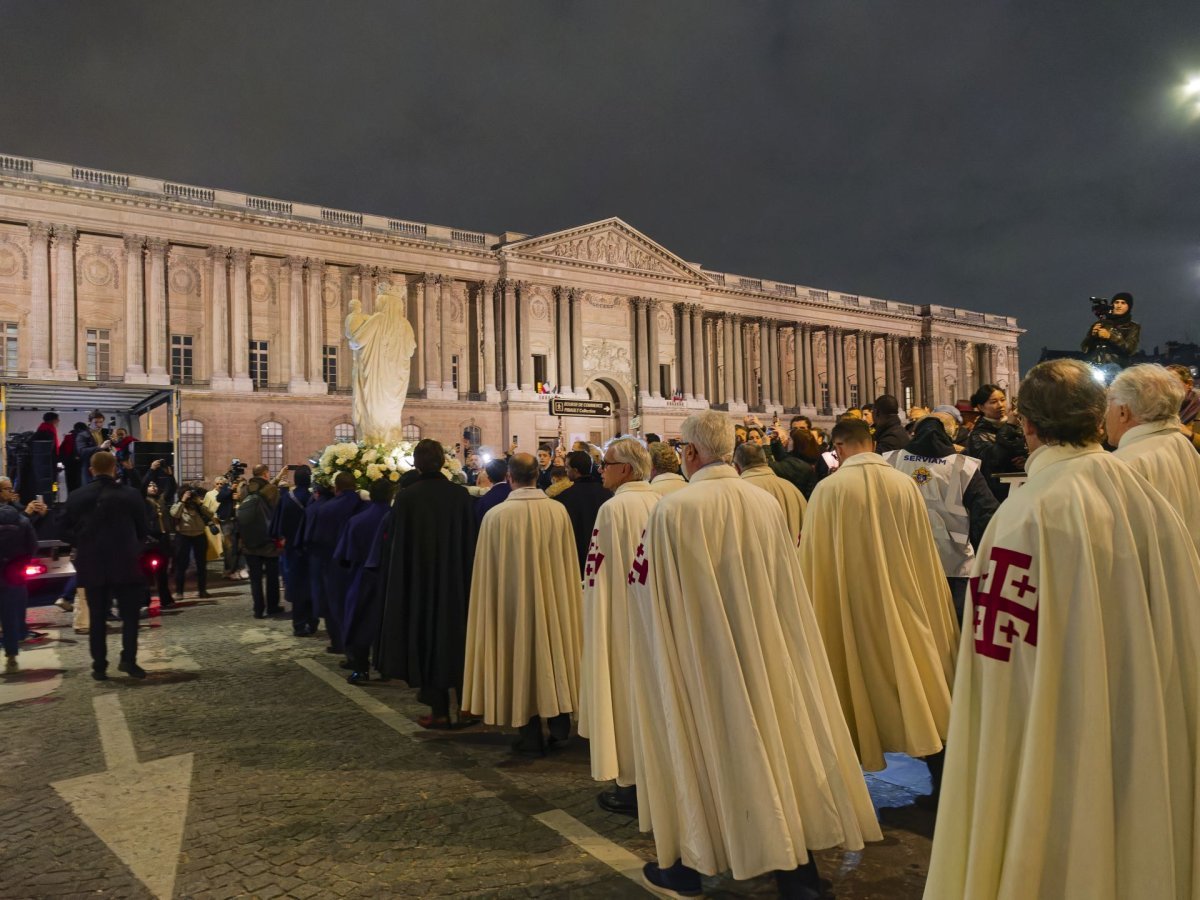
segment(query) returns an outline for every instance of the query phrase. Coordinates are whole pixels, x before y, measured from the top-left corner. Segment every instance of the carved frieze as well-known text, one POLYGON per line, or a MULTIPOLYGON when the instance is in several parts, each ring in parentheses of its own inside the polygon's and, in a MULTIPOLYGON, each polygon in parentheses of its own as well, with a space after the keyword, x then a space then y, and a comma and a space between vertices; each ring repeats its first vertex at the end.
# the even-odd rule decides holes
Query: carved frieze
POLYGON ((169 286, 171 293, 184 296, 201 296, 202 284, 201 274, 194 258, 183 254, 176 254, 171 257, 169 268, 169 286))
POLYGON ((24 279, 28 277, 28 255, 21 243, 9 237, 0 237, 0 278, 24 279))
POLYGON ((631 370, 631 360, 628 348, 624 345, 613 343, 603 339, 597 340, 584 340, 583 358, 584 370, 590 372, 611 372, 621 374, 629 374, 631 370))
POLYGON ((107 248, 92 245, 82 253, 76 262, 76 283, 81 287, 87 284, 99 288, 110 287, 116 290, 120 288, 119 265, 114 252, 107 248))
POLYGON ((674 335, 674 317, 668 312, 660 310, 657 317, 658 329, 660 334, 667 335, 674 335))
POLYGON ((622 305, 622 298, 617 296, 598 294, 589 291, 585 296, 586 302, 591 306, 596 308, 609 309, 616 308, 622 305))
POLYGON ((671 273, 672 269, 661 260, 636 244, 630 239, 613 231, 607 231, 560 242, 537 250, 540 254, 554 257, 602 264, 617 267, 657 273, 671 273))
POLYGON ((252 259, 250 266, 250 296, 253 302, 273 304, 277 302, 277 295, 280 266, 278 262, 257 257, 252 259))

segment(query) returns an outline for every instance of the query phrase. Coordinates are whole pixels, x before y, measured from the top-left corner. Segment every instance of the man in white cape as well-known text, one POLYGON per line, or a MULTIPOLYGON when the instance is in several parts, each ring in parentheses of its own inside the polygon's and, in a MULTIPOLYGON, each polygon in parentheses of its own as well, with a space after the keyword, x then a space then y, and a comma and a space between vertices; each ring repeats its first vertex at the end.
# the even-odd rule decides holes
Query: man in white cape
POLYGON ((1105 422, 1108 444, 1118 447, 1115 454, 1147 479, 1182 517, 1194 541, 1200 542, 1200 456, 1181 428, 1178 412, 1185 395, 1185 387, 1174 374, 1162 366, 1143 364, 1124 369, 1109 386, 1105 422))
POLYGON ((584 635, 578 734, 589 739, 592 777, 598 781, 616 780, 616 787, 599 793, 597 804, 608 812, 637 816, 632 701, 630 681, 629 571, 651 510, 660 498, 647 481, 651 465, 649 454, 635 438, 620 438, 607 445, 601 467, 604 486, 615 494, 599 508, 587 558, 583 585, 584 635))
POLYGON ((1020 412, 1029 448, 1028 481, 999 507, 981 543, 971 582, 972 609, 962 636, 943 791, 925 897, 961 900, 1052 898, 1191 900, 1200 896, 1200 805, 1198 801, 1200 638, 1196 585, 1200 580, 1200 561, 1180 519, 1142 477, 1098 445, 1106 397, 1087 366, 1072 360, 1057 360, 1034 366, 1020 386, 1020 412))
POLYGON ((657 493, 664 496, 687 487, 687 481, 680 473, 680 460, 674 448, 666 443, 657 441, 650 444, 647 448, 651 459, 651 468, 650 485, 657 493))
POLYGON ((793 483, 776 475, 769 465, 762 445, 747 441, 735 449, 733 461, 740 478, 770 494, 780 506, 784 514, 789 536, 797 546, 800 541, 807 502, 802 493, 793 483))
POLYGON ((795 552, 778 504, 764 492, 739 479, 728 462, 733 450, 733 425, 723 413, 707 410, 688 417, 681 426, 688 488, 662 499, 650 514, 644 539, 632 566, 631 623, 639 824, 642 831, 653 831, 659 863, 646 864, 644 877, 653 890, 673 897, 699 893, 701 875, 731 871, 734 878, 745 879, 774 870, 785 897, 818 897, 816 868, 809 851, 837 846, 853 850, 882 837, 837 697, 795 552))
POLYGON ((470 592, 462 708, 492 724, 517 727, 522 732, 514 751, 541 754, 546 748, 540 719, 547 719, 551 741, 561 743, 569 737, 570 713, 577 710, 581 643, 581 595, 577 555, 569 516, 563 506, 535 487, 538 471, 535 458, 521 452, 510 459, 507 478, 513 489, 506 499, 484 515, 477 542, 470 592))
POLYGON ((836 474, 818 483, 809 505, 800 558, 845 714, 865 770, 883 770, 885 752, 899 752, 928 760, 937 802, 944 741, 949 727, 950 697, 959 629, 924 502, 913 481, 890 466, 877 452, 869 427, 863 420, 845 419, 834 425, 831 436, 840 464, 836 474))

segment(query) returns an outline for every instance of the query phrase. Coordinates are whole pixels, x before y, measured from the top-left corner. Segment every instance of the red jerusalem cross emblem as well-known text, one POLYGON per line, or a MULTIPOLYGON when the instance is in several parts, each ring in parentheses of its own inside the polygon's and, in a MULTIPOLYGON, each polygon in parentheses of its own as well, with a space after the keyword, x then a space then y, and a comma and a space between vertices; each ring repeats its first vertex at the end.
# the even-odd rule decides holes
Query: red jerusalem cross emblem
POLYGON ((606 556, 598 550, 597 542, 599 531, 594 529, 592 533, 592 539, 589 548, 589 552, 586 558, 585 576, 587 579, 587 587, 594 587, 596 577, 606 556))
POLYGON ((981 589, 981 577, 970 578, 974 617, 975 650, 977 654, 1002 661, 1009 661, 1013 647, 1019 636, 1030 646, 1036 646, 1038 626, 1037 589, 1029 580, 1032 557, 1026 554, 1000 547, 992 547, 990 559, 992 567, 987 589, 981 589), (1017 623, 1023 624, 1023 634, 1017 623))
POLYGON ((636 583, 644 585, 648 577, 648 562, 645 551, 645 531, 643 530, 642 537, 635 554, 635 559, 627 576, 627 582, 630 586, 636 583))

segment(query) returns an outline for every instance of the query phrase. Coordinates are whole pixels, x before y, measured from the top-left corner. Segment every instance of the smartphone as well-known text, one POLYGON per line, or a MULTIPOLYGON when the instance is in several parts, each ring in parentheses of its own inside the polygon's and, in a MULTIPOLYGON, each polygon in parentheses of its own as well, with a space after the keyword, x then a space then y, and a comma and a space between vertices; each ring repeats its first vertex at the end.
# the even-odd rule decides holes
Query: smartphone
POLYGON ((295 471, 299 469, 299 465, 295 464, 289 464, 284 468, 289 471, 295 471))
POLYGON ((44 502, 43 499, 43 495, 38 493, 35 497, 36 501, 40 503, 44 502))

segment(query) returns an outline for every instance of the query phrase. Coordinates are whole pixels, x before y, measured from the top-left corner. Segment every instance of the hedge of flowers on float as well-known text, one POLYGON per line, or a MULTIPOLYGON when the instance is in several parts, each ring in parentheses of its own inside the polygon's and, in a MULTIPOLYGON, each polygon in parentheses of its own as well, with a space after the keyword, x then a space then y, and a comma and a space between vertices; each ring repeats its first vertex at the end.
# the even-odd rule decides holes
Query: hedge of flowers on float
MULTIPOLYGON (((338 473, 344 471, 353 475, 358 490, 366 490, 373 483, 382 479, 398 483, 403 474, 414 467, 412 456, 415 443, 404 441, 394 446, 373 445, 361 442, 344 442, 331 444, 322 451, 313 479, 319 484, 330 486, 338 473)), ((460 484, 466 484, 466 478, 460 462, 449 452, 441 473, 450 480, 460 484)))

